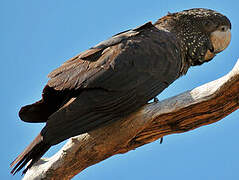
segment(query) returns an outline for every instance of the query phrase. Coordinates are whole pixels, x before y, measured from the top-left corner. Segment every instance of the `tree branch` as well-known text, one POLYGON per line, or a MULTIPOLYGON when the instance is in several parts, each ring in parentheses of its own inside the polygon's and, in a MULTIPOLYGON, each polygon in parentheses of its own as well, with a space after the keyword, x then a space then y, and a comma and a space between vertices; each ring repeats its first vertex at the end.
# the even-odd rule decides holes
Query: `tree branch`
POLYGON ((138 111, 126 118, 113 123, 85 134, 74 137, 69 140, 60 151, 50 158, 39 160, 26 174, 23 179, 25 180, 30 179, 70 179, 86 168, 116 154, 125 153, 138 147, 156 140, 167 135, 177 133, 182 133, 206 125, 216 122, 239 108, 239 59, 231 72, 221 78, 196 88, 160 102, 151 103, 146 105, 138 111))

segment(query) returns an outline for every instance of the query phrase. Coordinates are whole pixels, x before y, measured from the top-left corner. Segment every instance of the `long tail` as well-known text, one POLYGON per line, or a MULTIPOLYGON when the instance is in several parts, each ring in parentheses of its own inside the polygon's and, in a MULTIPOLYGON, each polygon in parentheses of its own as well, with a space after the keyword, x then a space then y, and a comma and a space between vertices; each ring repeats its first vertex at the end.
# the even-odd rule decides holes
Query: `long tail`
POLYGON ((12 167, 15 166, 12 170, 11 172, 13 175, 19 171, 29 162, 30 162, 25 169, 24 168, 23 174, 36 162, 44 155, 44 153, 52 146, 42 140, 44 139, 40 133, 25 150, 12 162, 10 166, 12 167))

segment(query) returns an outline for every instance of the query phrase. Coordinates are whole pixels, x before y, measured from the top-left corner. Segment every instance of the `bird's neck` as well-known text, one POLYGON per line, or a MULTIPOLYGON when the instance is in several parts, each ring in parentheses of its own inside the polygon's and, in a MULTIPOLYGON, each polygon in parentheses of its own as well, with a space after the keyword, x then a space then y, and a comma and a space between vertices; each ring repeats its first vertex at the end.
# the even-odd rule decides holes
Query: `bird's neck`
POLYGON ((163 16, 165 17, 159 19, 154 25, 156 28, 167 31, 175 35, 176 38, 180 46, 181 52, 182 62, 183 60, 182 74, 186 74, 186 73, 190 66, 200 65, 205 62, 205 55, 207 52, 211 47, 212 46, 209 38, 209 34, 208 34, 204 32, 200 29, 200 26, 197 26, 197 22, 193 22, 195 21, 189 19, 189 20, 182 19, 182 17, 174 15, 175 14, 170 14, 166 16, 163 16))
POLYGON ((180 70, 180 75, 185 75, 187 72, 192 63, 191 62, 189 57, 188 56, 188 49, 186 41, 186 37, 185 39, 183 33, 175 31, 174 25, 175 27, 175 22, 173 19, 169 18, 166 18, 169 16, 165 16, 157 21, 154 25, 154 26, 160 30, 168 32, 172 32, 175 35, 176 39, 177 40, 180 47, 182 63, 181 72, 180 70))

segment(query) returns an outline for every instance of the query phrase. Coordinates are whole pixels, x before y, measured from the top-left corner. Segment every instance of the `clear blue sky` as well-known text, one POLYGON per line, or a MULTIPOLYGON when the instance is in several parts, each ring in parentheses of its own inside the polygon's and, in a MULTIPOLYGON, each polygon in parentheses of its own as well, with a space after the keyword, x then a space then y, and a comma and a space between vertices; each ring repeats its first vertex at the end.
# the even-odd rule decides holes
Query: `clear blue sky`
MULTIPOLYGON (((47 74, 66 60, 116 33, 135 27, 149 21, 154 21, 170 12, 174 12, 197 7, 211 8, 227 15, 232 23, 232 41, 228 49, 219 55, 211 62, 200 67, 192 68, 186 76, 177 81, 160 95, 158 99, 163 99, 193 88, 218 78, 229 72, 239 57, 238 46, 239 38, 238 34, 239 30, 238 11, 239 1, 199 0, 195 1, 189 0, 163 0, 148 1, 131 0, 111 1, 49 0, 34 1, 30 0, 0 0, 0 55, 1 69, 0 73, 1 81, 1 125, 0 129, 1 145, 0 178, 5 180, 22 178, 19 174, 13 177, 9 174, 9 164, 33 139, 44 125, 39 124, 28 124, 20 121, 18 114, 20 107, 40 99, 42 89, 47 81, 47 74)), ((237 111, 217 123, 182 134, 171 135, 164 138, 163 144, 156 142, 149 144, 123 155, 117 155, 87 169, 75 178, 83 180, 101 179, 108 180, 122 180, 135 179, 139 180, 156 179, 170 180, 175 179, 192 180, 212 180, 239 179, 238 167, 239 135, 239 112, 237 111)), ((50 156, 60 148, 59 146, 51 149, 45 156, 50 156)))

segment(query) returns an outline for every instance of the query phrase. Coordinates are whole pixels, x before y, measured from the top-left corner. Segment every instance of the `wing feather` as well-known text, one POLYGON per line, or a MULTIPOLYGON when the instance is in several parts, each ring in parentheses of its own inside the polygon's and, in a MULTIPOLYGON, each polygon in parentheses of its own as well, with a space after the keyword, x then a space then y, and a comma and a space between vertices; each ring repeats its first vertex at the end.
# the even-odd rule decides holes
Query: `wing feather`
POLYGON ((60 70, 50 75, 52 79, 48 83, 49 86, 62 91, 67 89, 76 90, 81 90, 78 94, 61 108, 49 117, 46 125, 42 131, 42 133, 47 142, 53 145, 73 136, 84 133, 121 118, 133 112, 145 104, 151 99, 161 92, 176 79, 180 76, 181 61, 179 45, 172 34, 161 31, 153 27, 139 30, 142 31, 136 35, 123 40, 121 39, 118 44, 114 44, 106 48, 100 45, 103 49, 97 52, 97 60, 92 61, 92 59, 88 60, 84 55, 84 60, 77 58, 64 64, 64 70, 60 70))

